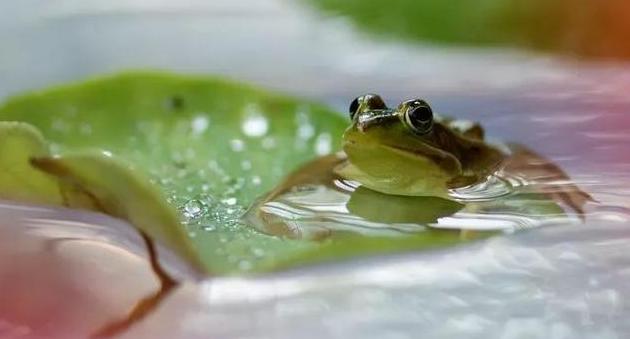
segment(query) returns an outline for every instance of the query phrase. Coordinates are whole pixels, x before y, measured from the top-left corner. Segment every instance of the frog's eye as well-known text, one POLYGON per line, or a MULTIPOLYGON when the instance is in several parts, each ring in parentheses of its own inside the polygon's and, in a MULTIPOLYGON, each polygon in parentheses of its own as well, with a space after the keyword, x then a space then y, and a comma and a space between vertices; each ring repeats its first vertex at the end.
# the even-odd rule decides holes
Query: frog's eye
POLYGON ((373 94, 365 94, 354 99, 349 106, 349 111, 350 117, 352 120, 358 111, 371 110, 382 110, 387 109, 387 107, 383 100, 379 95, 373 94))
POLYGON ((351 102, 349 108, 349 112, 351 120, 355 117, 354 116, 357 112, 360 106, 359 100, 363 97, 357 97, 351 102))
POLYGON ((433 124, 433 115, 432 111, 430 107, 425 101, 421 100, 413 100, 405 103, 406 109, 404 115, 405 124, 415 132, 419 134, 425 134, 430 132, 432 128, 433 124))

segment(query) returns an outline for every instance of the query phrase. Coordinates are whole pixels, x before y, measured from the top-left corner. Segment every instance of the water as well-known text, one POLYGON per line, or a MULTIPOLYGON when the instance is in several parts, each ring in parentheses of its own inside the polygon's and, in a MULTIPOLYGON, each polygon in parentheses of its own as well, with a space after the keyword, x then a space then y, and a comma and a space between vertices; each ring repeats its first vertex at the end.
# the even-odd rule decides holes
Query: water
POLYGON ((506 158, 497 171, 480 182, 467 186, 450 190, 448 199, 433 197, 414 197, 386 195, 361 186, 358 182, 345 180, 333 173, 334 168, 345 160, 343 153, 311 162, 291 175, 309 174, 300 181, 292 180, 279 184, 280 190, 262 198, 250 208, 244 220, 261 231, 269 234, 297 239, 320 240, 331 237, 338 233, 355 233, 367 236, 398 236, 444 229, 461 230, 463 238, 467 231, 498 231, 506 233, 538 227, 549 224, 583 222, 587 217, 586 209, 597 203, 588 194, 572 183, 571 179, 556 165, 532 151, 516 145, 512 150, 507 149, 506 158))
POLYGON ((432 338, 621 338, 630 330, 627 321, 628 269, 620 269, 630 263, 626 254, 630 241, 626 226, 618 223, 594 222, 591 227, 582 225, 548 227, 529 233, 497 238, 447 251, 399 256, 295 271, 256 279, 224 278, 207 281, 197 287, 189 286, 178 291, 165 307, 146 323, 131 331, 125 338, 184 335, 188 338, 221 337, 247 338, 260 337, 262 333, 272 333, 274 338, 349 338, 417 338, 419 334, 432 338))
MULTIPOLYGON (((551 194, 571 184, 587 192, 596 200, 586 211, 586 221, 577 220, 573 225, 554 225, 480 241, 452 249, 389 257, 378 257, 247 278, 209 278, 203 282, 191 281, 177 291, 151 317, 128 333, 127 338, 258 338, 417 338, 419 333, 427 337, 454 338, 621 338, 630 336, 628 290, 630 199, 629 104, 630 72, 627 65, 569 62, 544 55, 533 55, 516 51, 437 48, 369 40, 338 19, 324 19, 282 1, 189 1, 185 2, 117 1, 105 4, 64 0, 52 6, 38 0, 1 3, 3 55, 0 80, 0 96, 117 69, 148 67, 222 74, 322 100, 344 112, 349 99, 367 90, 378 92, 391 104, 410 97, 424 96, 440 113, 481 122, 490 136, 502 141, 517 142, 535 151, 566 172, 571 182, 544 174, 503 176, 512 187, 522 187, 521 177, 527 178, 525 187, 551 194)), ((124 312, 154 286, 140 240, 129 225, 109 218, 64 210, 49 210, 44 217, 22 206, 2 205, 0 260, 11 260, 0 266, 1 299, 0 335, 79 337, 124 312), (61 253, 41 256, 41 244, 49 238, 64 239, 61 253), (42 219, 48 220, 45 227, 23 227, 42 219), (10 306, 20 302, 22 314, 10 306)), ((244 208, 238 178, 246 189, 277 181, 281 175, 257 177, 258 162, 245 156, 252 146, 236 135, 223 141, 240 156, 233 159, 248 172, 247 177, 233 178, 224 167, 223 158, 208 164, 206 174, 181 170, 180 175, 161 179, 167 188, 192 176, 221 178, 218 184, 193 186, 187 199, 175 190, 169 200, 184 209, 190 196, 226 189, 226 196, 213 197, 201 216, 192 205, 193 223, 185 225, 199 237, 205 233, 218 234, 217 243, 234 244, 232 229, 244 208), (221 199, 237 198, 235 206, 222 203, 221 199)), ((242 127, 268 148, 325 154, 334 150, 329 135, 309 124, 309 112, 300 112, 293 144, 278 141, 260 119, 242 127)), ((223 247, 203 249, 213 255, 228 256, 245 270, 270 252, 262 245, 227 254, 223 247)), ((191 138, 215 132, 216 122, 202 112, 184 126, 192 129, 191 138)), ((519 214, 479 220, 479 225, 510 222, 509 216, 525 227, 539 226, 539 220, 527 221, 519 214)), ((150 126, 138 124, 148 141, 158 136, 150 126)), ((441 217, 440 226, 457 225, 458 218, 441 217)), ((53 127, 61 133, 72 127, 60 119, 53 127)), ((188 156, 183 147, 174 163, 184 164, 188 156)), ((488 188, 477 187, 461 193, 469 197, 488 188)), ((164 264, 173 269, 182 267, 182 263, 164 264)), ((416 231, 419 225, 400 225, 416 231)))

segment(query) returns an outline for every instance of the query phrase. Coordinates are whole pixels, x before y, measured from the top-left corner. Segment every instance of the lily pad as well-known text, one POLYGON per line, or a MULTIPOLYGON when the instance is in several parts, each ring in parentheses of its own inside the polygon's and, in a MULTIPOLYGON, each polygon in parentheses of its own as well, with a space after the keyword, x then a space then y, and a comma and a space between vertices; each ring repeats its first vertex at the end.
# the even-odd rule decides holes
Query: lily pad
POLYGON ((346 124, 345 119, 324 106, 279 95, 238 83, 209 77, 192 77, 150 72, 133 72, 27 94, 10 100, 0 109, 0 119, 24 121, 38 128, 51 143, 52 152, 62 153, 96 148, 116 155, 148 175, 182 216, 182 227, 193 241, 209 270, 217 274, 270 269, 297 252, 317 248, 319 244, 303 241, 289 241, 261 234, 239 222, 240 215, 255 198, 268 190, 288 172, 312 157, 334 151, 340 143, 340 136, 346 124))

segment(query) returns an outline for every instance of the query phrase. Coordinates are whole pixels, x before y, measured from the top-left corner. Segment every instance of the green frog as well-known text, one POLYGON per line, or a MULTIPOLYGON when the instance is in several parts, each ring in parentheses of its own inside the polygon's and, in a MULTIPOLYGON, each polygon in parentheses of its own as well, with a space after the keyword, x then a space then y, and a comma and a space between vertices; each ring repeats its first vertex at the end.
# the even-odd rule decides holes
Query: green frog
MULTIPOLYGON (((349 109, 351 123, 343 135, 343 151, 313 160, 291 174, 273 190, 253 205, 245 217, 247 222, 265 233, 292 238, 323 239, 335 232, 358 231, 371 234, 406 233, 423 230, 425 226, 413 228, 411 224, 425 225, 435 223, 440 218, 452 215, 465 208, 468 213, 476 213, 490 207, 501 209, 514 204, 512 200, 500 206, 463 201, 453 191, 482 184, 496 178, 516 173, 521 177, 531 174, 548 179, 547 183, 554 181, 568 181, 565 173, 552 163, 523 147, 517 146, 493 145, 485 140, 484 131, 479 123, 442 117, 435 114, 428 103, 420 98, 403 101, 395 108, 388 108, 381 97, 375 94, 367 94, 358 97, 351 102, 349 109)), ((583 205, 590 197, 573 185, 556 186, 547 184, 545 188, 571 208, 581 214, 583 205)), ((526 201, 531 204, 529 196, 526 201)))
POLYGON ((334 170, 342 177, 359 182, 364 186, 375 191, 387 194, 413 196, 436 196, 447 197, 448 189, 470 185, 482 180, 495 171, 506 155, 497 148, 484 141, 484 131, 478 123, 437 117, 433 113, 431 108, 424 100, 414 99, 401 102, 396 109, 387 108, 380 96, 368 93, 353 100, 350 106, 350 116, 352 123, 343 136, 343 149, 348 158, 334 170))

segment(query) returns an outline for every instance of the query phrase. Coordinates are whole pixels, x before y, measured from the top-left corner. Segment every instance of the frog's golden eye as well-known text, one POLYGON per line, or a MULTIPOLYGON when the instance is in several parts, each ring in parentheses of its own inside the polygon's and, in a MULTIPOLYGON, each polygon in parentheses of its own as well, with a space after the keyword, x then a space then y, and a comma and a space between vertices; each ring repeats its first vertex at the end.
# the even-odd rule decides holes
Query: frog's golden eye
POLYGON ((372 110, 382 110, 387 109, 387 107, 383 100, 379 95, 373 94, 366 94, 356 98, 350 103, 349 110, 350 118, 353 119, 357 112, 361 111, 372 110))
POLYGON ((404 112, 404 120, 407 126, 411 129, 418 134, 424 134, 428 133, 432 130, 433 124, 433 115, 432 110, 429 105, 424 100, 411 100, 402 104, 407 107, 404 112))

